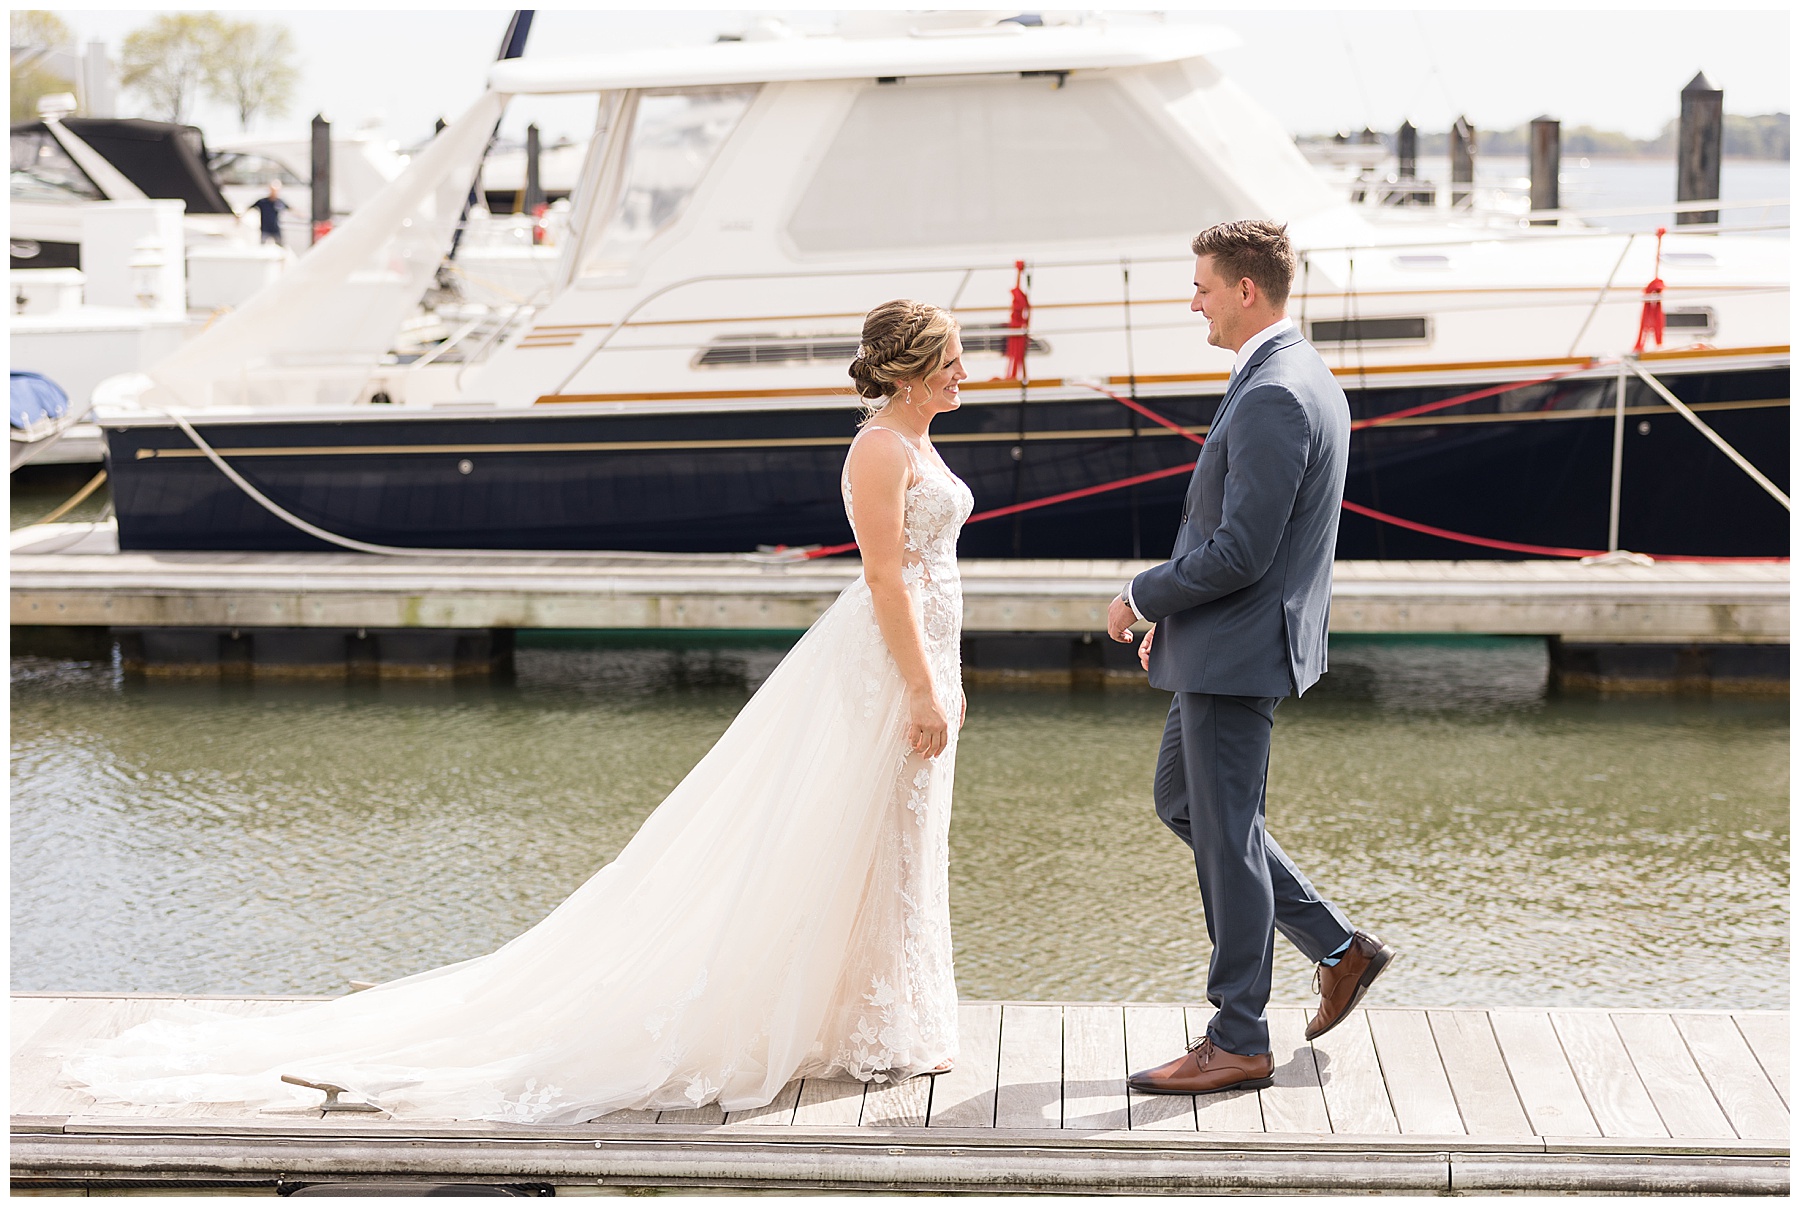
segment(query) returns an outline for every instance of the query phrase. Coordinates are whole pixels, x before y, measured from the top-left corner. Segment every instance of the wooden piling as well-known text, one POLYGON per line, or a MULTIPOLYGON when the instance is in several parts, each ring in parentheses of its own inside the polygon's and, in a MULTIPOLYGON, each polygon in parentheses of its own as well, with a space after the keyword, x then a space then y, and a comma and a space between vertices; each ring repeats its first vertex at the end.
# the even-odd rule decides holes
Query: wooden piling
POLYGON ((523 213, 535 214, 538 207, 545 203, 545 195, 541 185, 540 167, 541 145, 539 127, 534 123, 527 126, 525 187, 523 197, 523 213))
MULTIPOLYGON (((1697 74, 1681 92, 1677 153, 1677 201, 1714 200, 1720 198, 1723 109, 1723 90, 1713 88, 1702 72, 1697 74)), ((1677 213, 1676 225, 1716 225, 1719 220, 1719 211, 1677 213)))
POLYGON ((312 241, 316 241, 331 228, 331 147, 330 124, 321 114, 315 114, 311 124, 311 221, 312 241))
MULTIPOLYGON (((1560 169, 1560 121, 1546 116, 1533 119, 1530 125, 1530 208, 1534 211, 1547 211, 1560 209, 1559 173, 1560 169)), ((1554 218, 1534 219, 1532 225, 1556 225, 1558 221, 1554 218)))
POLYGON ((1417 177, 1417 165, 1418 145, 1417 128, 1409 120, 1402 123, 1397 134, 1398 177, 1402 181, 1410 181, 1417 177))
POLYGON ((1472 204, 1472 187, 1474 179, 1475 131, 1466 116, 1459 116, 1453 124, 1450 133, 1450 149, 1452 192, 1452 205, 1458 207, 1466 207, 1472 204))

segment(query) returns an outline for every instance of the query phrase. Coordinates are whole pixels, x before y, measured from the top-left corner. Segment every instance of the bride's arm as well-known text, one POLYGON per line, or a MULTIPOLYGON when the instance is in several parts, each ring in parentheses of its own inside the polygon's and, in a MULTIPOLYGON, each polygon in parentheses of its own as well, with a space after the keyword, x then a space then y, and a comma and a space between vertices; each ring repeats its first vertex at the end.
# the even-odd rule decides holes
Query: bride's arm
POLYGON ((944 751, 948 740, 949 722, 934 690, 917 613, 903 577, 905 557, 904 507, 910 469, 906 453, 896 440, 885 438, 860 440, 851 455, 848 469, 856 533, 878 626, 907 686, 908 742, 913 750, 929 758, 944 751))

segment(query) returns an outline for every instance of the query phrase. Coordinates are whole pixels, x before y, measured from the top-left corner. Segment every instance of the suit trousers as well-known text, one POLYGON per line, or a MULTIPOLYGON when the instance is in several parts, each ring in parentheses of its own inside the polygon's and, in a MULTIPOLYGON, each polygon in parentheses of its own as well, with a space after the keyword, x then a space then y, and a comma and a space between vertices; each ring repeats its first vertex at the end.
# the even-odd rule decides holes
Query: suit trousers
POLYGON ((1353 930, 1340 909, 1323 899, 1265 829, 1265 796, 1273 718, 1280 698, 1175 693, 1155 769, 1154 798, 1158 816, 1193 852, 1212 952, 1206 993, 1217 1011, 1207 1031, 1216 1047, 1243 1056, 1271 1051, 1266 1012, 1271 985, 1274 930, 1278 929, 1312 962, 1318 962, 1352 938, 1353 930))

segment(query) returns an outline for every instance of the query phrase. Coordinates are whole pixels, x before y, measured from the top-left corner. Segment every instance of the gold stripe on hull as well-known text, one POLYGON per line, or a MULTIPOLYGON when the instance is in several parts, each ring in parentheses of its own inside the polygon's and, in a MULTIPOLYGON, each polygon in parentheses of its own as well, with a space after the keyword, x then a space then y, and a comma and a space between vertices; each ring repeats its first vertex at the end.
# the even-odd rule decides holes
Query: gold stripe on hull
MULTIPOLYGON (((221 448, 214 450, 225 457, 283 457, 482 454, 503 453, 728 450, 845 447, 853 440, 850 435, 729 440, 532 442, 485 444, 370 445, 221 448)), ((1379 424, 1382 428, 1431 427, 1609 418, 1616 413, 1611 407, 1581 410, 1415 417, 1379 424)), ((1084 440, 1115 440, 1133 437, 1131 428, 1056 430, 1020 433, 946 433, 932 437, 935 444, 1008 444, 1084 440)), ((1694 404, 1692 410, 1707 413, 1788 407, 1787 398, 1694 404)), ((136 460, 204 458, 198 449, 135 449, 136 460)), ((1625 415, 1635 417, 1672 413, 1663 405, 1627 406, 1625 415)), ((1153 426, 1134 433, 1140 438, 1176 438, 1179 433, 1153 426)), ((1206 425, 1186 426, 1181 431, 1203 437, 1210 428, 1206 425)))

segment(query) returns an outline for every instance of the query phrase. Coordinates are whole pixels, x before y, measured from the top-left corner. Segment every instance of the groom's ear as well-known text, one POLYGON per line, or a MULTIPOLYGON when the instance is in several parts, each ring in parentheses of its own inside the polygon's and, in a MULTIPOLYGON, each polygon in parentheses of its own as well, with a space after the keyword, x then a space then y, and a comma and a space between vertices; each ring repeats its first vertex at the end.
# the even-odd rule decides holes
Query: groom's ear
POLYGON ((1246 276, 1239 279, 1238 286, 1241 300, 1246 305, 1254 305, 1258 297, 1258 290, 1254 280, 1246 276))

